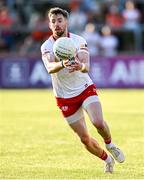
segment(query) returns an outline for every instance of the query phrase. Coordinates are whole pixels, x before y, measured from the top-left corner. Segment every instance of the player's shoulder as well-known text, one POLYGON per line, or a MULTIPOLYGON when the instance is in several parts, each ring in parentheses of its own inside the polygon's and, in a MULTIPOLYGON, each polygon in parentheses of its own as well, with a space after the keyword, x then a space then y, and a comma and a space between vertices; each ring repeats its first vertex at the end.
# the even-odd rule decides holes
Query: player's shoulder
POLYGON ((43 42, 41 46, 41 50, 42 54, 48 52, 46 51, 51 51, 53 45, 53 41, 51 35, 47 40, 43 42))
POLYGON ((85 39, 81 36, 76 34, 70 33, 70 38, 72 38, 75 43, 75 45, 78 50, 80 50, 88 52, 87 43, 85 39))
POLYGON ((74 41, 83 42, 85 43, 86 41, 82 36, 72 33, 70 33, 70 39, 71 37, 74 41))
POLYGON ((45 47, 50 45, 51 43, 51 37, 50 37, 42 43, 41 48, 41 49, 45 47))

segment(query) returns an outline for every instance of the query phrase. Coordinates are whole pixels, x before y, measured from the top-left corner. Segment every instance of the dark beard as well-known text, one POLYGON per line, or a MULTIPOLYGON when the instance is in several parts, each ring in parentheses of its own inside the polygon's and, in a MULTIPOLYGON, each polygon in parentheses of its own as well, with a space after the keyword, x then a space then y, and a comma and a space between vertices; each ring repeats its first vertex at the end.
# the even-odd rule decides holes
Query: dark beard
POLYGON ((56 32, 56 34, 59 38, 60 37, 65 33, 63 32, 56 32))

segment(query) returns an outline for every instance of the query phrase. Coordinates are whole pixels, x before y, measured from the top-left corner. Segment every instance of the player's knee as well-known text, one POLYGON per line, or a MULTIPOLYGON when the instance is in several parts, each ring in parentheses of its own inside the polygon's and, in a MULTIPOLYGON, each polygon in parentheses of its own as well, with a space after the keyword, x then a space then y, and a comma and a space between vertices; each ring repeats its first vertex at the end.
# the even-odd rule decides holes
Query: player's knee
POLYGON ((82 143, 86 145, 88 145, 90 142, 90 136, 87 134, 85 134, 80 137, 82 143))

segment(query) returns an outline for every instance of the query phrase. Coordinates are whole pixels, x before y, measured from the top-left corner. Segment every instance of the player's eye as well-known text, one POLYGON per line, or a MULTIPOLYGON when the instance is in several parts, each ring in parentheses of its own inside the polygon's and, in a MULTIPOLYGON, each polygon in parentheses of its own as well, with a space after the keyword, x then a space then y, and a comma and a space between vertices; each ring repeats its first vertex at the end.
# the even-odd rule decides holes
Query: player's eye
POLYGON ((50 21, 54 24, 55 22, 55 20, 50 21))

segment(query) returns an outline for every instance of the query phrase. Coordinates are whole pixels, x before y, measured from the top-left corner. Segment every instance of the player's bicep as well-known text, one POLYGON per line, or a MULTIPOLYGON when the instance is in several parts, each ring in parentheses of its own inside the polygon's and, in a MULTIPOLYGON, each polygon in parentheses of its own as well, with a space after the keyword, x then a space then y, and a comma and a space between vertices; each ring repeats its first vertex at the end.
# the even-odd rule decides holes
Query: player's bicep
POLYGON ((86 51, 79 51, 77 55, 79 60, 83 65, 82 66, 84 70, 81 71, 84 72, 88 72, 90 69, 90 59, 89 61, 90 57, 89 59, 89 53, 86 51))
POLYGON ((89 53, 86 41, 83 39, 81 39, 81 41, 79 45, 79 47, 77 51, 77 53, 78 57, 82 63, 89 63, 89 53))
POLYGON ((88 51, 79 51, 77 54, 78 58, 80 61, 80 62, 84 63, 88 63, 89 65, 89 58, 90 60, 88 51))

